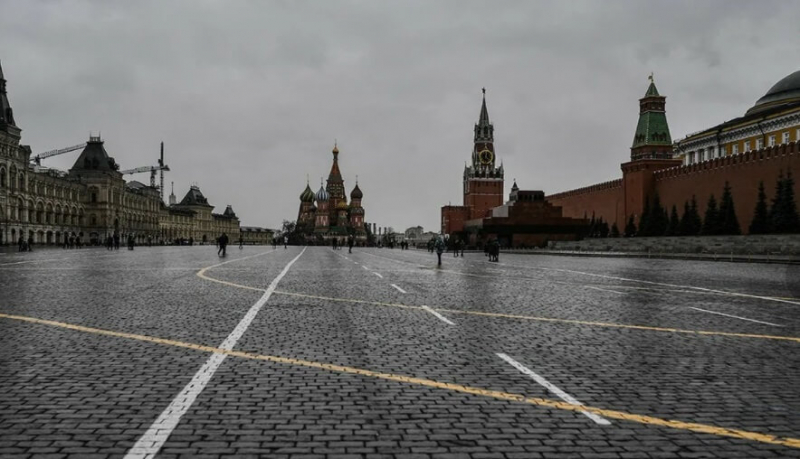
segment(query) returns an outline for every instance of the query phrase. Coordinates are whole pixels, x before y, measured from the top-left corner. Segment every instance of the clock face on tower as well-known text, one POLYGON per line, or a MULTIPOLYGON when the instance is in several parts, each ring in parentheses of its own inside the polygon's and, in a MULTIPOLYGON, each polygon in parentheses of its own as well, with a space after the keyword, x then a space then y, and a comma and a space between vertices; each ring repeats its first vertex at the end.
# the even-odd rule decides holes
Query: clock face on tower
POLYGON ((486 149, 479 152, 479 159, 482 164, 486 165, 491 164, 492 161, 494 157, 493 153, 490 150, 486 149))

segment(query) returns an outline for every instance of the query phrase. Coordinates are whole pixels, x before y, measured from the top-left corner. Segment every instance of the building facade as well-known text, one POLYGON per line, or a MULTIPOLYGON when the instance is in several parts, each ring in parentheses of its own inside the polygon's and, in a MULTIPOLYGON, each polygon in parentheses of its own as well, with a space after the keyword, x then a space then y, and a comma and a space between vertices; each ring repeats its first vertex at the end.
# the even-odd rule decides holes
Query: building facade
POLYGON ((320 185, 320 189, 315 194, 308 184, 300 196, 300 205, 296 225, 297 232, 303 236, 307 242, 326 242, 332 239, 343 239, 352 235, 359 244, 366 243, 367 235, 364 218, 365 210, 362 205, 363 193, 357 182, 350 194, 350 203, 348 204, 344 184, 339 165, 339 148, 335 145, 332 151, 333 159, 326 187, 320 185))
POLYGON ((116 162, 108 153, 101 138, 92 136, 71 168, 66 172, 45 168, 33 163, 31 147, 20 144, 22 131, 17 125, 7 94, 6 81, 0 66, 0 244, 15 243, 21 238, 36 244, 62 244, 72 237, 84 244, 100 243, 108 236, 116 234, 124 238, 131 234, 140 243, 166 243, 180 238, 212 241, 223 232, 227 232, 233 241, 240 235, 238 219, 230 206, 221 214, 212 214, 212 208, 197 187, 192 187, 181 203, 167 206, 162 202, 158 188, 145 185, 137 181, 125 182, 116 162))
POLYGON ((503 204, 504 178, 503 165, 496 166, 496 156, 494 144, 493 127, 490 121, 486 104, 485 89, 483 89, 483 99, 478 123, 474 127, 473 147, 470 164, 465 166, 463 173, 463 205, 459 206, 448 205, 441 208, 441 233, 446 234, 463 231, 466 221, 482 218, 493 208, 503 204))

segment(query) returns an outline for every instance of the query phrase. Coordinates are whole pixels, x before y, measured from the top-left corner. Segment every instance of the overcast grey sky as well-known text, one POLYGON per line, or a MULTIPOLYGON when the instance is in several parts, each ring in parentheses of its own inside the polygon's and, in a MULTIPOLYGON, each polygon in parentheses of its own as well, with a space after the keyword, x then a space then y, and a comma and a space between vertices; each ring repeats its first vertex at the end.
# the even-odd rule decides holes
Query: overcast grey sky
MULTIPOLYGON (((505 163, 507 193, 515 177, 522 189, 542 189, 549 194, 620 177, 619 164, 627 159, 638 115, 638 98, 644 94, 651 70, 660 92, 667 96, 667 114, 674 139, 740 115, 782 77, 800 68, 800 1, 652 1, 278 1, 60 1, 0 0, 0 55, 17 124, 23 129, 23 142, 38 152, 86 141, 90 132, 102 131, 107 151, 125 168, 155 164, 163 140, 178 200, 195 181, 219 212, 231 203, 245 225, 278 227, 283 219, 295 219, 307 174, 315 191, 329 171, 334 138, 339 140, 341 168, 349 194, 358 174, 368 221, 400 230, 416 225, 438 230, 440 205, 461 203, 461 174, 472 149, 472 127, 479 115, 482 87, 486 87, 498 158, 505 163)), ((67 169, 78 156, 78 152, 47 160, 45 165, 67 169)), ((135 178, 147 183, 146 173, 135 178)))

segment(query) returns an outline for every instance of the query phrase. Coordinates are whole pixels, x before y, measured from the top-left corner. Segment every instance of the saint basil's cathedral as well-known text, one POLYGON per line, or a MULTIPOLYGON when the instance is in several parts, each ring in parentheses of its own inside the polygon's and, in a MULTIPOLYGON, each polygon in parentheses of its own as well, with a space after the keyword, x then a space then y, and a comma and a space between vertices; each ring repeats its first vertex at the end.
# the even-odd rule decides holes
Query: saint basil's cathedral
POLYGON ((351 202, 348 204, 343 180, 338 161, 339 151, 336 145, 332 150, 333 160, 326 187, 321 186, 315 195, 308 183, 305 189, 300 196, 300 206, 297 221, 297 231, 308 239, 320 241, 328 241, 332 239, 343 239, 353 234, 356 243, 363 243, 367 241, 364 219, 365 210, 361 205, 363 194, 357 183, 350 194, 351 202))

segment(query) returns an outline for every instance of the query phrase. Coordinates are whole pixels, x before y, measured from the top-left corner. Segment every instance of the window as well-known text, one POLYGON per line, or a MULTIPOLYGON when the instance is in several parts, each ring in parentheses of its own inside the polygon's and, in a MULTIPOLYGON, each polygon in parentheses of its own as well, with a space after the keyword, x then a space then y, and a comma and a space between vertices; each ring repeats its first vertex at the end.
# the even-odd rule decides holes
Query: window
POLYGON ((789 143, 790 142, 789 137, 790 139, 790 135, 788 131, 782 134, 782 143, 785 144, 789 143))
POLYGON ((715 154, 715 148, 713 147, 709 147, 708 154, 708 159, 712 159, 716 157, 715 154))
POLYGON ((774 135, 770 135, 768 139, 768 146, 772 147, 773 146, 775 145, 776 136, 774 135))
POLYGON ((799 128, 796 132, 796 134, 795 141, 800 142, 800 130, 799 128))
POLYGON ((743 151, 745 151, 746 152, 751 150, 750 145, 751 145, 750 141, 745 141, 743 151))
POLYGON ((756 139, 756 150, 761 150, 759 149, 763 148, 763 139, 759 138, 760 139, 756 139))
POLYGON ((727 153, 727 149, 725 145, 721 146, 719 152, 719 156, 725 156, 727 153))
POLYGON ((739 147, 738 143, 732 145, 732 154, 738 154, 739 152, 739 147))

